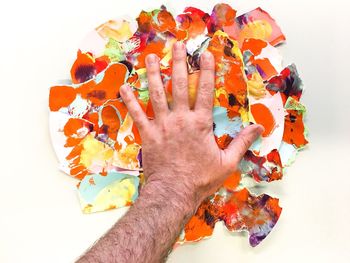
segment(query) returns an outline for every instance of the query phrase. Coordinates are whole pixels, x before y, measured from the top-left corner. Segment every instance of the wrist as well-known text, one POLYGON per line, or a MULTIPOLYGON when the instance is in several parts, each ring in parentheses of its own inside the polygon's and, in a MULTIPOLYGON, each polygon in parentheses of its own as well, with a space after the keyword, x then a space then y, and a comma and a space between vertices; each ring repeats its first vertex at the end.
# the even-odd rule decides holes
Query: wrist
POLYGON ((152 180, 148 180, 140 192, 140 199, 154 200, 156 202, 161 206, 165 207, 165 209, 169 209, 173 213, 175 213, 182 217, 186 220, 191 218, 196 211, 199 204, 198 199, 196 195, 192 189, 184 184, 180 186, 171 182, 165 180, 159 179, 154 179, 152 180))

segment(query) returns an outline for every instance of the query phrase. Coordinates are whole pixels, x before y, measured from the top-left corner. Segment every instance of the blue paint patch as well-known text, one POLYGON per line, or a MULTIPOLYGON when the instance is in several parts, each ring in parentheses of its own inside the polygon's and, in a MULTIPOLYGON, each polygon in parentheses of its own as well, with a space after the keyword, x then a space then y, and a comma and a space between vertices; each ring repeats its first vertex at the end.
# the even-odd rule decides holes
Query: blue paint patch
POLYGON ((242 121, 240 117, 236 117, 232 119, 230 119, 227 115, 227 109, 223 107, 214 107, 213 110, 213 120, 215 124, 215 127, 214 132, 215 136, 220 137, 226 134, 234 138, 241 131, 243 127, 242 125, 242 121))
POLYGON ((96 76, 94 82, 95 80, 96 84, 99 84, 103 79, 105 75, 105 71, 103 71, 98 74, 96 76))
MULTIPOLYGON (((99 175, 101 174, 88 175, 84 177, 79 186, 79 192, 82 198, 85 201, 89 203, 93 203, 98 194, 107 186, 118 181, 120 182, 127 179, 132 181, 136 189, 138 189, 139 183, 139 178, 135 176, 120 173, 116 172, 110 172, 105 176, 99 175), (91 184, 89 181, 92 177, 94 184, 91 184)), ((136 199, 138 195, 138 191, 137 190, 132 198, 132 201, 136 199)))

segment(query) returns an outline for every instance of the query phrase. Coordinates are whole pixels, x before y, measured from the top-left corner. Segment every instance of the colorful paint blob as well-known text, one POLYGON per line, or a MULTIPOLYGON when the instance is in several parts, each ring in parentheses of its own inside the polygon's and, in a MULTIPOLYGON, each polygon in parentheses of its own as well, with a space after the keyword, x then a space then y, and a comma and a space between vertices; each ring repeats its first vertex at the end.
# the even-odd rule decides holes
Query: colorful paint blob
POLYGON ((216 69, 215 96, 213 106, 214 134, 218 147, 225 149, 243 128, 253 123, 264 125, 265 132, 251 147, 240 163, 240 170, 229 176, 220 189, 200 205, 197 212, 184 228, 177 243, 198 241, 212 235, 216 223, 222 221, 229 231, 248 231, 250 246, 257 246, 271 231, 279 219, 282 209, 277 198, 264 194, 258 196, 251 192, 252 187, 245 182, 249 179, 255 186, 282 179, 286 167, 292 164, 297 154, 307 143, 307 131, 304 124, 305 108, 300 101, 302 94, 302 83, 295 65, 284 66, 277 46, 286 39, 278 25, 268 13, 260 8, 236 17, 236 11, 229 4, 216 4, 210 14, 195 7, 187 7, 182 14, 175 16, 168 11, 165 6, 149 11, 142 11, 135 20, 129 21, 123 19, 111 20, 99 26, 88 34, 80 46, 70 71, 70 80, 63 85, 57 84, 51 87, 49 96, 50 124, 53 145, 58 157, 61 170, 77 179, 79 198, 83 212, 92 213, 131 205, 136 199, 144 181, 142 166, 142 143, 139 133, 120 96, 119 89, 125 83, 130 85, 150 120, 154 117, 149 97, 145 57, 152 52, 160 57, 161 73, 169 104, 172 104, 172 85, 171 81, 172 61, 172 45, 177 41, 182 41, 186 44, 189 79, 190 104, 194 105, 200 68, 199 57, 206 49, 215 56, 216 69))

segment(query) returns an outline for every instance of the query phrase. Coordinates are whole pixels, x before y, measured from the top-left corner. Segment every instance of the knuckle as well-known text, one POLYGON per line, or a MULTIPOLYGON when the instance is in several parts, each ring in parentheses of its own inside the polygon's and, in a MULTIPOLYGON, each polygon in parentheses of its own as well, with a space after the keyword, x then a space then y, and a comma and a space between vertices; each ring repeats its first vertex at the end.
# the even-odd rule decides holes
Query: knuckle
POLYGON ((196 126, 200 129, 205 129, 203 130, 212 129, 212 125, 213 125, 211 121, 210 121, 208 117, 203 114, 199 115, 198 115, 195 120, 196 126))
POLYGON ((214 83, 207 81, 205 81, 200 83, 200 90, 202 94, 207 95, 212 94, 213 92, 214 87, 214 83))
POLYGON ((176 116, 175 120, 175 124, 177 128, 182 129, 184 128, 186 124, 185 123, 186 121, 184 116, 183 115, 180 115, 176 116))
POLYGON ((155 102, 160 102, 162 99, 164 92, 162 88, 163 87, 157 87, 151 90, 151 96, 155 102))
POLYGON ((177 89, 183 90, 187 88, 188 84, 188 82, 186 78, 182 77, 180 78, 178 78, 174 79, 174 87, 175 85, 177 89))

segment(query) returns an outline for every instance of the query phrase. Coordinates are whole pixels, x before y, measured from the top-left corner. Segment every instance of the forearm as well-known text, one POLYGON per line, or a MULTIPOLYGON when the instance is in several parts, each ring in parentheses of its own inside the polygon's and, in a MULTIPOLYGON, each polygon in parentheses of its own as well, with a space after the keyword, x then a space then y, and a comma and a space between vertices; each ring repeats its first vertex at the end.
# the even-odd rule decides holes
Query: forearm
POLYGON ((185 192, 174 188, 167 182, 154 181, 146 184, 142 190, 138 199, 123 218, 113 226, 111 230, 94 245, 78 262, 161 262, 165 260, 167 256, 185 224, 193 214, 196 208, 195 198, 185 192))

